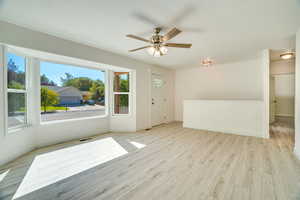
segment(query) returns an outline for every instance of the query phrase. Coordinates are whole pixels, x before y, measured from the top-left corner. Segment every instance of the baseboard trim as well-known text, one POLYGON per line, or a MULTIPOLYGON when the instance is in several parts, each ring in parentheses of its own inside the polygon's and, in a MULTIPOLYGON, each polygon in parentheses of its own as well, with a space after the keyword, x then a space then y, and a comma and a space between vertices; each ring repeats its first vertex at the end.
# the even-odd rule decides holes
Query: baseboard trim
POLYGON ((287 117, 294 118, 294 116, 293 115, 279 114, 274 115, 277 117, 287 117))
POLYGON ((197 127, 193 126, 191 126, 188 124, 183 123, 183 127, 185 128, 189 128, 198 130, 214 132, 219 133, 235 135, 246 136, 262 138, 269 138, 263 134, 263 131, 247 130, 236 130, 220 128, 220 129, 202 128, 197 127))

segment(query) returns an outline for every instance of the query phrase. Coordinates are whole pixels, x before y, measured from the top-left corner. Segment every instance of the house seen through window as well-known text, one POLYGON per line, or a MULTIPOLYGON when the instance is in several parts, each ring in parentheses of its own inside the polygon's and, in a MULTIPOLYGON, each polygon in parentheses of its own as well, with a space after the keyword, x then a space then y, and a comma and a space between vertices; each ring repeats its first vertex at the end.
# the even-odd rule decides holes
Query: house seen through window
POLYGON ((105 72, 101 70, 70 65, 60 64, 49 62, 41 62, 40 65, 41 91, 41 120, 43 121, 64 120, 78 118, 91 117, 105 115, 105 72))

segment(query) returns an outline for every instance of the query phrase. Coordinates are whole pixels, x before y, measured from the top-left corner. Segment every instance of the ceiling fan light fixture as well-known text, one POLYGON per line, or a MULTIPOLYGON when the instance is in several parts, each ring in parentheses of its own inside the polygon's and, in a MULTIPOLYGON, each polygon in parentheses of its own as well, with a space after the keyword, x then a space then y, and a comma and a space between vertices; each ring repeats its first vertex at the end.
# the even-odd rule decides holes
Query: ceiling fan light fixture
POLYGON ((287 52, 282 54, 279 56, 283 59, 288 60, 286 59, 291 59, 294 55, 294 53, 292 52, 287 52))
POLYGON ((151 46, 153 47, 148 48, 147 50, 149 54, 155 57, 160 57, 167 54, 168 50, 167 48, 163 46, 157 47, 151 46))
POLYGON ((165 55, 168 53, 168 49, 164 46, 162 46, 161 45, 160 50, 164 56, 165 55))

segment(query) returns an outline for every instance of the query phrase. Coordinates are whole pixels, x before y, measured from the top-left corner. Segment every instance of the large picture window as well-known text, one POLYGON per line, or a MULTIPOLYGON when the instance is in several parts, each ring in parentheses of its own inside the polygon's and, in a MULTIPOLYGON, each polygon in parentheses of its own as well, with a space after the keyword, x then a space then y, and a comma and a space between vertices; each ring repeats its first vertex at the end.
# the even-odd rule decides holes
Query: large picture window
POLYGON ((114 72, 113 94, 113 114, 128 114, 129 112, 129 93, 130 91, 129 72, 114 72))
POLYGON ((105 71, 89 68, 70 65, 48 62, 40 62, 41 93, 41 120, 44 122, 48 121, 61 120, 90 117, 105 115, 106 112, 105 107, 105 71))
POLYGON ((26 112, 27 108, 27 102, 26 98, 27 98, 26 70, 27 66, 26 58, 22 56, 13 53, 7 52, 6 55, 6 60, 7 82, 7 89, 6 87, 7 94, 6 96, 7 100, 7 115, 8 113, 7 123, 8 129, 16 128, 24 126, 27 124, 27 116, 26 112))

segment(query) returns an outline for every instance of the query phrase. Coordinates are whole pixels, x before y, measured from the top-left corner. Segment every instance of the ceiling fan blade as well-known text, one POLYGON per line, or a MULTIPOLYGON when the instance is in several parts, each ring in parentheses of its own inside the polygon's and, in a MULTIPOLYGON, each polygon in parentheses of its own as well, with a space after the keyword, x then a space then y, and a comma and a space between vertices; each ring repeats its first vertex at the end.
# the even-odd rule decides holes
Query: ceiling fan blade
POLYGON ((131 52, 138 51, 139 50, 151 47, 150 45, 148 46, 146 46, 134 49, 128 51, 131 52))
POLYGON ((191 48, 192 44, 187 44, 173 43, 167 43, 163 45, 169 47, 186 48, 191 48))
POLYGON ((156 20, 148 16, 143 14, 143 13, 136 12, 133 14, 134 16, 135 17, 141 21, 142 21, 152 26, 160 26, 160 22, 159 22, 156 20))
POLYGON ((195 33, 202 33, 205 31, 203 29, 199 28, 195 27, 197 28, 187 27, 182 27, 180 28, 186 32, 195 33))
MULTIPOLYGON (((190 4, 191 5, 188 5, 182 8, 177 14, 178 15, 173 16, 173 17, 169 22, 168 24, 173 25, 178 25, 182 24, 183 19, 184 20, 186 21, 187 18, 196 11, 196 7, 194 5, 190 4)), ((183 30, 185 30, 184 28, 183 30)))
POLYGON ((146 42, 150 42, 150 40, 145 39, 141 37, 130 34, 126 35, 127 37, 135 39, 146 42))
POLYGON ((182 31, 176 28, 171 29, 168 33, 166 33, 163 37, 163 41, 167 41, 173 38, 178 35, 178 34, 182 32, 182 31))

